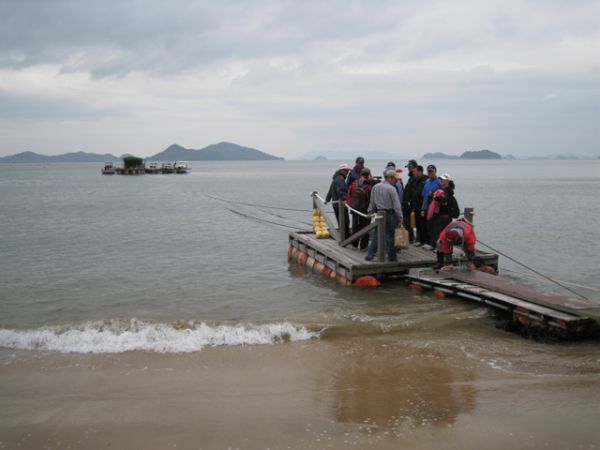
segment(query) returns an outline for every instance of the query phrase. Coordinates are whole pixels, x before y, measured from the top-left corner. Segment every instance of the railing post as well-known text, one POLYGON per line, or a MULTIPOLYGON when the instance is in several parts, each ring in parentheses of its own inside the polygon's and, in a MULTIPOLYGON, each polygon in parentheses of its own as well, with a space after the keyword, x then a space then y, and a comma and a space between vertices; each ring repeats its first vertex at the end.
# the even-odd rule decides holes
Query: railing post
POLYGON ((347 217, 346 213, 345 200, 339 198, 338 203, 338 218, 340 238, 339 243, 345 240, 347 236, 345 232, 346 228, 346 217, 347 217))
POLYGON ((378 239, 377 256, 379 262, 385 262, 385 248, 386 244, 385 240, 386 216, 386 212, 381 213, 376 213, 378 214, 376 218, 377 224, 377 235, 378 239))
POLYGON ((465 208, 463 213, 465 220, 472 224, 474 219, 474 209, 472 208, 465 208))

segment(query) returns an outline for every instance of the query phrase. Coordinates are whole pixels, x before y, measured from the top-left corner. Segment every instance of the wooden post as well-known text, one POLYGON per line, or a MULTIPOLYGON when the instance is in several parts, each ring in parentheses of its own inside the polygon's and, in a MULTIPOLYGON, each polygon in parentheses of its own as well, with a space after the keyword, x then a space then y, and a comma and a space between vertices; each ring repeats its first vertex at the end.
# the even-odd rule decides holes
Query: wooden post
POLYGON ((339 198, 338 203, 338 211, 339 215, 338 219, 340 236, 339 243, 345 240, 347 236, 345 235, 346 223, 346 215, 345 200, 339 198))
POLYGON ((385 240, 386 224, 386 212, 378 213, 377 221, 377 234, 378 240, 377 257, 379 262, 385 262, 385 248, 386 244, 385 240))
POLYGON ((465 220, 472 224, 474 219, 474 209, 472 208, 465 208, 463 213, 465 220))

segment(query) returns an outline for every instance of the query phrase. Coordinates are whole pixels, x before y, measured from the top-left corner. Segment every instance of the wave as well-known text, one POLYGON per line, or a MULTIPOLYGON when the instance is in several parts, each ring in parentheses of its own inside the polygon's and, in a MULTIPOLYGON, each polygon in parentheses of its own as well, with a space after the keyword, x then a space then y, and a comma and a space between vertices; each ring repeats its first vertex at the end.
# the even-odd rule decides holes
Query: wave
POLYGON ((117 320, 98 322, 90 322, 77 326, 47 327, 26 330, 0 329, 0 347, 25 350, 53 351, 65 353, 121 353, 131 351, 144 351, 164 353, 187 353, 199 351, 205 347, 273 344, 314 339, 320 337, 320 333, 285 321, 276 323, 261 324, 211 325, 205 323, 183 322, 157 323, 132 319, 128 321, 117 320))

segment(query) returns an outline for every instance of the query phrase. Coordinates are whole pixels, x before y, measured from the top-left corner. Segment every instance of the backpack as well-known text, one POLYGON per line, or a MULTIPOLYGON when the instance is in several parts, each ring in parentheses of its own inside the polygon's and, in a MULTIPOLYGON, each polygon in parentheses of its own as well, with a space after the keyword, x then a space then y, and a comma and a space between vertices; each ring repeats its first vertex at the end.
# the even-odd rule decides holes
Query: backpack
POLYGON ((356 182, 356 184, 352 191, 350 201, 350 207, 361 212, 365 212, 368 208, 369 202, 369 196, 367 190, 369 184, 365 178, 359 178, 356 182))

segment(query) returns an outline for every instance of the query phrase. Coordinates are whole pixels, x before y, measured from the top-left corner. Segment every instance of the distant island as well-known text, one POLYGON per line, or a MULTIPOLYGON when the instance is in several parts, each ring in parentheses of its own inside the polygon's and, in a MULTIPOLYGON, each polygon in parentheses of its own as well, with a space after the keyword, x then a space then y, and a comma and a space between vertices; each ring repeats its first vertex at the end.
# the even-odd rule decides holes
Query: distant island
POLYGON ((46 163, 93 162, 113 161, 119 158, 111 154, 102 154, 104 155, 81 152, 69 153, 53 156, 49 156, 35 153, 30 151, 26 151, 21 153, 0 158, 0 163, 46 163))
POLYGON ((321 150, 308 152, 299 156, 299 160, 317 160, 324 161, 322 160, 337 161, 344 161, 352 165, 358 156, 364 157, 366 161, 379 160, 394 160, 399 159, 397 154, 379 150, 358 149, 360 150, 321 150))
POLYGON ((432 153, 425 153, 422 157, 422 159, 429 160, 450 159, 459 159, 459 156, 454 155, 450 155, 440 152, 434 152, 432 153))
POLYGON ((466 151, 459 157, 462 159, 502 159, 501 155, 492 151, 485 149, 477 151, 466 151))
POLYGON ((245 147, 232 143, 224 142, 211 145, 198 150, 188 149, 176 144, 169 146, 165 150, 145 159, 149 160, 169 161, 173 160, 200 161, 223 161, 246 160, 283 160, 284 158, 274 156, 253 148, 245 147))
POLYGON ((502 156, 499 154, 486 149, 476 151, 467 151, 463 152, 460 156, 450 155, 440 152, 429 153, 425 153, 421 158, 426 160, 441 159, 502 159, 502 156))
MULTIPOLYGON (((221 142, 221 143, 210 145, 199 150, 187 149, 179 145, 175 144, 156 154, 144 159, 148 160, 167 161, 224 161, 247 160, 283 160, 283 158, 277 157, 252 148, 246 147, 231 143, 221 142)), ((49 156, 35 153, 30 151, 20 153, 0 158, 0 163, 52 163, 75 162, 79 163, 90 162, 95 162, 114 161, 120 158, 111 154, 98 154, 79 152, 53 156, 49 156)))

